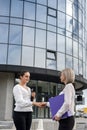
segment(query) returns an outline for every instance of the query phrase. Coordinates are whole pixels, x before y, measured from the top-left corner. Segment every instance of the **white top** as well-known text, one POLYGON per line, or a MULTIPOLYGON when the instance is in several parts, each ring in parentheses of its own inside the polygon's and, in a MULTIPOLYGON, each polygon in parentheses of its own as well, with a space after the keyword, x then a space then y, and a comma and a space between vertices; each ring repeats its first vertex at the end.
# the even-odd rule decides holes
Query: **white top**
POLYGON ((14 86, 14 88, 13 88, 13 95, 14 95, 14 99, 15 99, 15 108, 14 108, 14 111, 18 111, 19 112, 20 111, 20 112, 32 112, 34 110, 32 109, 32 101, 31 101, 31 91, 29 87, 27 87, 27 89, 24 88, 21 85, 18 84, 14 86), (27 90, 27 89, 29 89, 27 90))
MULTIPOLYGON (((71 84, 73 83, 69 83, 67 84, 66 84, 64 89, 63 90, 60 94, 63 94, 64 92, 64 102, 62 106, 58 111, 56 114, 59 118, 60 117, 66 112, 68 112, 69 117, 70 116, 73 116, 75 112, 74 113, 75 99, 75 90, 73 85, 71 84)), ((50 106, 48 101, 47 106, 50 106)))

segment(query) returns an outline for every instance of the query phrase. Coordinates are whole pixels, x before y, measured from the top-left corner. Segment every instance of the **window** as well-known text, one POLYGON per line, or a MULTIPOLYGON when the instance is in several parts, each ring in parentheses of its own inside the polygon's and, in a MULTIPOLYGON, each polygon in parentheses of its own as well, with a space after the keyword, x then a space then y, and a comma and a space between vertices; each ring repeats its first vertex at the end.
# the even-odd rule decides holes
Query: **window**
POLYGON ((15 65, 20 65, 21 51, 21 46, 13 45, 9 45, 8 54, 8 64, 15 65))
POLYGON ((64 69, 65 67, 65 54, 59 53, 57 53, 58 57, 57 55, 57 70, 61 70, 60 71, 64 69))
POLYGON ((34 46, 34 28, 24 27, 23 32, 23 45, 27 45, 34 46))
POLYGON ((38 67, 45 68, 45 64, 46 54, 44 49, 41 49, 35 48, 35 67, 38 67))
POLYGON ((39 47, 46 48, 46 31, 42 30, 36 29, 36 38, 35 42, 36 40, 36 45, 35 46, 39 47))
POLYGON ((11 16, 16 17, 22 17, 22 12, 23 14, 22 10, 23 12, 23 1, 17 0, 12 0, 11 3, 11 16))
POLYGON ((39 5, 37 5, 37 9, 36 18, 37 21, 44 22, 46 23, 46 16, 47 12, 46 7, 39 5))
POLYGON ((48 69, 52 69, 56 70, 56 58, 57 60, 56 56, 56 52, 55 51, 47 50, 47 67, 48 69))
POLYGON ((48 11, 47 9, 48 13, 47 11, 48 16, 55 17, 56 19, 57 15, 57 10, 53 8, 48 7, 48 11))
POLYGON ((58 10, 65 12, 65 4, 66 0, 58 0, 58 10))
POLYGON ((0 15, 9 16, 9 10, 10 4, 10 0, 0 0, 0 15))
POLYGON ((61 35, 58 34, 57 39, 58 37, 57 42, 57 51, 62 52, 66 53, 65 52, 65 36, 61 35))
POLYGON ((58 21, 57 24, 58 27, 65 29, 65 14, 61 12, 58 11, 58 15, 57 20, 58 21))
POLYGON ((22 28, 21 26, 10 25, 10 30, 9 43, 12 44, 21 44, 21 40, 22 28))
POLYGON ((3 43, 7 43, 8 41, 8 25, 6 24, 0 24, 0 42, 3 43))
POLYGON ((22 53, 22 65, 27 66, 33 66, 34 56, 34 48, 30 47, 23 46, 22 53))
POLYGON ((57 0, 48 0, 48 6, 54 8, 56 8, 57 2, 57 0))
POLYGON ((7 54, 7 44, 0 44, 0 64, 6 64, 7 54), (4 50, 4 51, 3 52, 3 50, 4 50))
POLYGON ((35 4, 27 2, 25 2, 24 11, 24 18, 28 19, 35 20, 35 4))
POLYGON ((56 48, 56 34, 51 32, 47 32, 47 49, 52 50, 54 50, 55 52, 56 48))
POLYGON ((72 68, 72 56, 66 55, 66 68, 72 68))

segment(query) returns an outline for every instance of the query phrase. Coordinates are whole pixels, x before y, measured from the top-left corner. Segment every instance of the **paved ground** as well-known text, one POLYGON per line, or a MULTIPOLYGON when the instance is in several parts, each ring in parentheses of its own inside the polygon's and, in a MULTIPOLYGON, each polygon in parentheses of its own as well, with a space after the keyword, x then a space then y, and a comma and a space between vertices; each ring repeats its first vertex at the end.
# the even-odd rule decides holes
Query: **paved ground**
MULTIPOLYGON (((76 123, 74 129, 75 130, 87 130, 87 118, 76 118, 76 123)), ((0 129, 3 130, 16 130, 14 125, 12 129, 0 129)))

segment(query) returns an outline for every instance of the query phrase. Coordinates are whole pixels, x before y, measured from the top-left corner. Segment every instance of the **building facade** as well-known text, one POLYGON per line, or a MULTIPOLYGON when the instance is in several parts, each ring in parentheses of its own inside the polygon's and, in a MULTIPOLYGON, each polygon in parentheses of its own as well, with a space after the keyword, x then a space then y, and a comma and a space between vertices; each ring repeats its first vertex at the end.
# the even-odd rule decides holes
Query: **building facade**
MULTIPOLYGON (((87 35, 86 26, 86 0, 0 0, 0 104, 2 103, 2 106, 0 105, 0 112, 3 112, 0 115, 0 120, 8 120, 12 118, 12 113, 14 104, 13 99, 12 90, 15 83, 17 83, 17 73, 22 70, 26 70, 30 71, 31 75, 31 80, 28 85, 35 90, 37 94, 35 99, 38 101, 46 101, 52 96, 56 95, 60 92, 63 87, 60 81, 59 77, 61 70, 68 67, 74 69, 76 76, 76 90, 85 89, 87 85, 87 46, 87 42, 86 33, 87 35)), ((34 108, 33 118, 51 118, 50 112, 48 108, 42 110, 38 108, 34 108)))

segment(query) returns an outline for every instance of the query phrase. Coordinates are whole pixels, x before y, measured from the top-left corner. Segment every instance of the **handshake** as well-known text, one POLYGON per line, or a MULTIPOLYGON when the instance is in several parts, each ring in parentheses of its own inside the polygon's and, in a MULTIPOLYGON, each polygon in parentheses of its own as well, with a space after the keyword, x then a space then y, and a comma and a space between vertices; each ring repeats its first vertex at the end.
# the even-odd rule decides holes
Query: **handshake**
POLYGON ((33 102, 32 104, 38 107, 42 108, 47 106, 47 102, 33 102))

